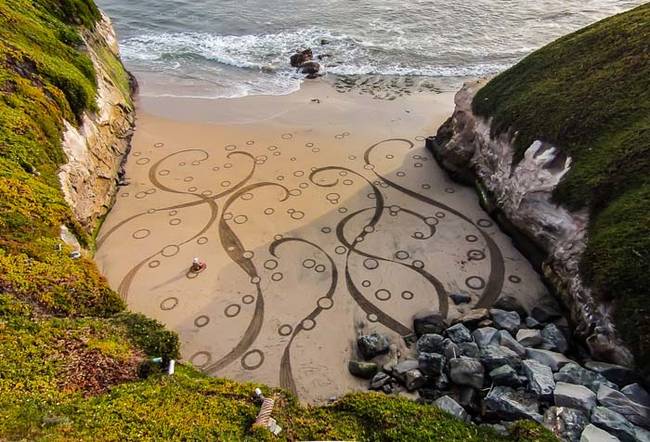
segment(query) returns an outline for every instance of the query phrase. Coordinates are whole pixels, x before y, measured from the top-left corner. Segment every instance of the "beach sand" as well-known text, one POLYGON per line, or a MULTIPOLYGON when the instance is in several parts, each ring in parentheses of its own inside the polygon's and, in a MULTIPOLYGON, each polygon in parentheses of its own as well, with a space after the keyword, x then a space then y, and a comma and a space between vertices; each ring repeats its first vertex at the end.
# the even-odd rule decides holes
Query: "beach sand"
POLYGON ((105 220, 98 237, 96 259, 104 274, 133 310, 158 319, 180 334, 183 359, 211 375, 246 381, 257 381, 294 390, 303 401, 317 403, 367 386, 367 381, 355 379, 347 372, 347 361, 356 358, 356 335, 376 331, 390 335, 395 346, 384 362, 409 353, 400 336, 410 333, 413 314, 431 308, 453 317, 475 305, 490 306, 501 293, 515 295, 528 307, 547 294, 537 274, 480 207, 473 189, 453 184, 424 148, 424 140, 453 112, 453 94, 416 93, 389 100, 376 100, 371 94, 339 93, 324 80, 306 83, 299 92, 286 96, 212 100, 143 97, 138 104, 137 128, 126 170, 129 184, 120 189, 115 206, 105 220), (459 290, 473 295, 471 304, 456 307, 447 295, 459 290), (207 268, 198 274, 187 271, 194 256, 206 262, 207 268))

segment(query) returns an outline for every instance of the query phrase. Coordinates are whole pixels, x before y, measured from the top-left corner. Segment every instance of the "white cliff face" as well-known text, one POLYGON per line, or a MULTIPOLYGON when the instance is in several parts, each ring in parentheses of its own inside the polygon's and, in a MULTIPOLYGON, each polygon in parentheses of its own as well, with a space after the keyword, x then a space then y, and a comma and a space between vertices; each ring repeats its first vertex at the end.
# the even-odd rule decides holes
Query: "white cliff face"
POLYGON ((128 151, 134 124, 134 110, 130 95, 124 92, 116 83, 117 79, 111 78, 112 72, 106 61, 101 55, 103 51, 119 54, 114 31, 109 18, 102 13, 102 20, 98 22, 94 31, 87 31, 82 34, 89 55, 95 67, 98 88, 96 100, 97 112, 86 112, 79 127, 65 121, 65 131, 62 145, 68 159, 67 163, 60 168, 59 177, 66 200, 81 223, 86 229, 91 230, 95 224, 110 208, 117 188, 118 175, 124 158, 128 151))
POLYGON ((571 212, 552 201, 552 193, 571 167, 572 159, 563 154, 560 146, 554 146, 538 140, 531 144, 525 152, 522 160, 517 163, 513 161, 514 153, 513 142, 516 134, 502 134, 492 139, 490 132, 490 121, 473 114, 471 105, 474 95, 486 82, 467 83, 456 95, 456 108, 452 117, 439 132, 439 140, 434 143, 435 155, 445 168, 467 179, 477 179, 493 196, 495 205, 509 221, 537 245, 546 255, 542 270, 570 311, 572 320, 576 326, 576 334, 585 341, 593 357, 625 365, 631 365, 633 361, 631 354, 618 338, 608 311, 610 306, 600 304, 595 300, 589 288, 584 285, 579 274, 579 264, 586 245, 589 217, 587 211, 571 212))

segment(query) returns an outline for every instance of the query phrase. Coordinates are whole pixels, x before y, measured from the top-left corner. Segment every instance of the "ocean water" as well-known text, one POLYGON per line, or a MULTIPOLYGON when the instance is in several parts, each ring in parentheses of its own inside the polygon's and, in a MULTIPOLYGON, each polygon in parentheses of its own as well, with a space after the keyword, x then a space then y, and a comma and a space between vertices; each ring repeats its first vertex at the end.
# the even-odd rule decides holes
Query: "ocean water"
POLYGON ((605 17, 642 4, 642 0, 248 0, 98 0, 99 5, 112 17, 120 40, 123 59, 128 67, 141 80, 141 92, 147 96, 231 97, 286 94, 298 89, 303 80, 288 64, 288 58, 296 48, 313 47, 315 54, 329 55, 323 61, 325 71, 332 76, 384 76, 426 79, 452 88, 464 78, 490 75, 507 68, 534 50, 561 36, 605 17))

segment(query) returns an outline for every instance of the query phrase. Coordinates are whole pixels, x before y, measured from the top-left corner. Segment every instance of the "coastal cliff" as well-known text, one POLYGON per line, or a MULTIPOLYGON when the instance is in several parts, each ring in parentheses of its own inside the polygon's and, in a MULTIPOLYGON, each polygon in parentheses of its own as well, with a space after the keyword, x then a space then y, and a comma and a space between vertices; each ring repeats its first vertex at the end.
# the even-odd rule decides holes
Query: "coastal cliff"
POLYGON ((492 80, 467 83, 457 95, 455 112, 429 144, 439 162, 459 180, 476 185, 487 209, 511 230, 538 263, 545 276, 569 311, 575 326, 575 334, 583 340, 593 358, 630 366, 635 355, 641 371, 648 369, 648 293, 649 181, 647 172, 650 159, 650 66, 647 43, 650 38, 650 4, 628 12, 605 20, 561 39, 532 54, 517 65, 492 80))

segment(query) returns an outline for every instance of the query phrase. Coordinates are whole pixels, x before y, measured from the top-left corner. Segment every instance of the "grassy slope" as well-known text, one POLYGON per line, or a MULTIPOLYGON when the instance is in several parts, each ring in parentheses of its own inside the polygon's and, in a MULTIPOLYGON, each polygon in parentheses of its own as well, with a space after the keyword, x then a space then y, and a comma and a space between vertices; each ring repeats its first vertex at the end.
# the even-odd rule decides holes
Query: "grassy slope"
MULTIPOLYGON (((175 377, 162 376, 154 370, 143 380, 143 362, 148 356, 178 357, 178 338, 151 319, 124 311, 125 306, 99 274, 93 262, 84 258, 73 261, 66 246, 59 250, 59 225, 66 224, 90 247, 91 238, 76 223, 61 194, 55 170, 66 160, 60 145, 63 119, 78 121, 83 111, 94 108, 95 83, 92 62, 78 49, 81 42, 76 25, 91 28, 100 15, 91 0, 0 0, 0 362, 0 439, 97 440, 184 439, 261 440, 269 436, 249 429, 258 409, 251 398, 253 385, 208 378, 182 365, 175 377)), ((354 394, 328 407, 301 407, 292 396, 278 391, 280 402, 275 415, 285 430, 283 438, 302 439, 419 440, 505 440, 486 430, 457 421, 431 406, 374 394, 354 394)), ((554 440, 546 431, 528 422, 515 426, 509 440, 554 440)), ((108 63, 117 83, 126 89, 128 80, 119 62, 104 48, 99 48, 100 56, 108 63)))
POLYGON ((650 369, 650 232, 650 3, 605 20, 562 38, 534 53, 515 66, 489 82, 475 97, 473 107, 476 114, 493 117, 493 133, 517 130, 516 149, 520 157, 534 139, 541 139, 557 145, 574 160, 572 169, 556 190, 554 199, 572 209, 589 208, 591 215, 588 246, 581 265, 581 273, 599 298, 606 300, 615 300, 617 307, 615 321, 623 337, 633 350, 642 369, 650 369))

